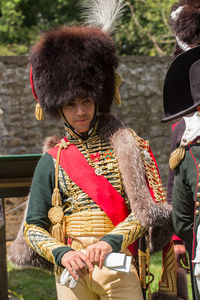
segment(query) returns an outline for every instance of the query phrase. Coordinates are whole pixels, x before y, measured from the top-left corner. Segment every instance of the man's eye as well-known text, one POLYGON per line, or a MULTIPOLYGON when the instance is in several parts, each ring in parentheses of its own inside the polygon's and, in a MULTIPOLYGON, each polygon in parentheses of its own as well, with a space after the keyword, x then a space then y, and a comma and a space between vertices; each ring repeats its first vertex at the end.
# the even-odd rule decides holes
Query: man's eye
POLYGON ((85 99, 84 102, 86 104, 90 104, 91 102, 91 100, 89 99, 85 99))
POLYGON ((67 103, 69 104, 65 105, 65 108, 71 107, 75 105, 75 103, 67 103))

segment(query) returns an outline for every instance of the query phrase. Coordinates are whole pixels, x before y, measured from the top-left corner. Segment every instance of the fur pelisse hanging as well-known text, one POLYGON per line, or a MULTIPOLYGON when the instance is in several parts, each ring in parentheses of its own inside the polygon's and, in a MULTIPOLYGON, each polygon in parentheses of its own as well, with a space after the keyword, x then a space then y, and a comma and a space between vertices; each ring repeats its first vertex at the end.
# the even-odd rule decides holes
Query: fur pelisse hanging
MULTIPOLYGON (((99 135, 105 140, 111 143, 116 153, 119 162, 119 166, 128 196, 130 200, 131 206, 138 220, 142 222, 144 226, 154 224, 151 230, 150 241, 151 251, 154 252, 160 251, 169 241, 172 235, 171 220, 171 207, 166 203, 156 204, 151 197, 147 197, 147 190, 145 187, 141 193, 136 192, 141 190, 141 182, 143 182, 146 187, 146 179, 138 174, 143 174, 144 170, 143 165, 141 160, 138 160, 139 150, 136 140, 130 137, 132 136, 130 130, 125 129, 122 123, 111 114, 103 114, 100 116, 99 127, 99 135)), ((25 242, 23 236, 23 223, 17 237, 9 251, 9 257, 11 261, 19 266, 34 266, 50 268, 51 267, 51 263, 46 262, 46 266, 44 266, 45 260, 33 251, 25 242), (33 254, 35 255, 36 259, 32 261, 33 254)), ((53 136, 45 140, 44 152, 53 147, 60 141, 60 137, 53 136)), ((161 296, 157 294, 153 299, 177 299, 177 297, 171 295, 161 296)), ((179 291, 183 290, 184 285, 186 286, 185 280, 182 273, 180 281, 182 285, 179 287, 179 291)), ((60 226, 58 225, 55 229, 55 233, 60 235, 60 226)), ((59 223, 61 220, 61 214, 55 221, 59 223)), ((55 207, 58 203, 55 201, 55 207)))
POLYGON ((171 12, 170 21, 170 25, 175 35, 176 39, 176 44, 174 52, 174 55, 177 55, 194 47, 200 44, 200 0, 181 0, 176 4, 172 7, 171 12))

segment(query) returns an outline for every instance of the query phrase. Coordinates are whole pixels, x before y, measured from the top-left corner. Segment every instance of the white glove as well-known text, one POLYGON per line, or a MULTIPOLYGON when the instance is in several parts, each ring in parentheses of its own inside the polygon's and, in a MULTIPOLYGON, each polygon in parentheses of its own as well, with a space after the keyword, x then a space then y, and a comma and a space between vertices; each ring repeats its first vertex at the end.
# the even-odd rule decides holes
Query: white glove
MULTIPOLYGON (((69 280, 69 288, 73 289, 73 287, 74 289, 77 283, 77 280, 74 279, 66 268, 65 268, 60 277, 60 281, 61 285, 66 285, 69 280)), ((77 276, 78 278, 78 275, 77 276)))
MULTIPOLYGON (((106 257, 104 261, 104 266, 108 268, 113 270, 125 272, 129 272, 130 271, 131 261, 132 257, 127 255, 123 253, 109 253, 106 257)), ((75 288, 76 284, 77 284, 77 280, 76 280, 72 277, 67 269, 66 270, 65 268, 60 277, 60 282, 62 285, 66 285, 69 280, 69 288, 75 288)), ((84 253, 86 253, 86 251, 82 250, 80 250, 84 253)))

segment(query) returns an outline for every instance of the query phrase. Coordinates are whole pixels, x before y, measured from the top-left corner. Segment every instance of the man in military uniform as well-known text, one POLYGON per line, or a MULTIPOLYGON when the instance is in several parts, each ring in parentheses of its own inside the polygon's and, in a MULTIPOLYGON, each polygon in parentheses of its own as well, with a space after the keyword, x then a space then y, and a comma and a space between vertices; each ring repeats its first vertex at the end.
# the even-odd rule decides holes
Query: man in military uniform
MULTIPOLYGON (((171 9, 169 24, 175 37, 176 42, 173 53, 174 58, 180 54, 185 52, 200 44, 200 4, 199 0, 180 0, 173 5, 171 9)), ((183 243, 183 241, 175 235, 173 237, 174 243, 174 247, 178 266, 185 269, 187 272, 188 268, 188 261, 186 253, 186 248, 189 255, 190 268, 191 268, 192 246, 191 244, 187 242, 183 243)), ((172 126, 172 136, 170 152, 172 152, 179 147, 182 137, 186 127, 185 118, 179 119, 172 126)), ((172 204, 172 195, 175 171, 170 168, 169 169, 167 187, 167 199, 168 203, 172 204)), ((169 122, 178 118, 171 116, 169 118, 165 118, 164 121, 169 122)), ((166 115, 169 108, 166 104, 166 115)), ((192 116, 193 114, 192 112, 187 116, 192 116)))
POLYGON ((181 138, 179 147, 170 155, 170 168, 176 171, 172 200, 173 208, 172 217, 174 230, 178 237, 191 246, 192 274, 192 281, 194 289, 193 299, 200 299, 197 286, 198 280, 196 280, 200 275, 198 268, 200 260, 199 252, 198 231, 199 226, 200 188, 199 180, 200 160, 199 142, 200 130, 200 102, 199 98, 200 58, 200 47, 198 46, 178 56, 172 63, 166 75, 164 89, 164 100, 168 113, 166 119, 173 119, 193 112, 193 115, 189 117, 184 117, 185 129, 181 138), (170 111, 169 107, 174 107, 170 111))
POLYGON ((121 80, 117 72, 118 60, 114 43, 110 35, 114 21, 121 13, 122 1, 103 0, 99 1, 90 1, 93 7, 88 7, 89 17, 85 26, 63 27, 45 34, 33 48, 30 54, 31 71, 30 76, 33 93, 37 100, 36 113, 37 119, 43 119, 43 113, 51 116, 64 118, 65 136, 60 141, 48 139, 45 145, 46 152, 40 160, 34 173, 24 231, 26 242, 41 256, 55 265, 56 280, 58 299, 138 299, 143 299, 145 293, 142 293, 141 284, 144 290, 151 286, 146 284, 146 264, 143 258, 147 257, 147 267, 149 262, 149 247, 142 254, 142 258, 138 254, 138 238, 147 236, 146 245, 148 246, 148 230, 151 226, 151 232, 158 245, 155 250, 164 248, 166 270, 160 284, 159 295, 165 295, 177 300, 176 268, 172 244, 168 244, 171 238, 170 217, 171 207, 165 202, 165 196, 154 158, 149 148, 149 143, 138 137, 134 131, 126 128, 121 121, 110 113, 113 101, 120 103, 119 85, 121 80), (103 265, 106 256, 112 252, 121 252, 132 256, 132 265, 130 273, 111 270, 103 265), (72 289, 60 283, 60 275, 64 267, 77 282, 77 286, 72 289))

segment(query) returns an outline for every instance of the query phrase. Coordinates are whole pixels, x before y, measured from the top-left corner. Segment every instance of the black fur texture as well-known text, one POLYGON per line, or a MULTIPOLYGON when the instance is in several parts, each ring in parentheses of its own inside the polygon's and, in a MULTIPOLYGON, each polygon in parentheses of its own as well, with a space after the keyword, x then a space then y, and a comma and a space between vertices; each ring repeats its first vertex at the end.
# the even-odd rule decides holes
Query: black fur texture
POLYGON ((110 140, 111 136, 121 128, 125 128, 123 122, 114 115, 115 114, 109 113, 99 114, 99 120, 98 133, 100 137, 108 142, 110 142, 110 140))
POLYGON ((152 294, 152 300, 183 300, 177 296, 173 295, 164 294, 159 292, 156 292, 152 294))
MULTIPOLYGON (((170 18, 170 25, 172 29, 172 30, 179 39, 187 44, 191 47, 194 47, 200 44, 200 1, 198 0, 181 0, 172 7, 171 12, 175 11, 178 7, 182 6, 184 7, 177 19, 178 20, 172 20, 172 18, 170 18)), ((176 43, 173 55, 176 56, 184 51, 179 47, 178 43, 176 43)))
POLYGON ((80 97, 89 97, 98 103, 99 112, 109 112, 112 104, 115 87, 115 81, 114 70, 118 65, 118 60, 114 43, 112 39, 108 34, 104 33, 99 29, 86 26, 65 26, 50 32, 46 33, 32 49, 29 58, 30 62, 32 66, 34 89, 43 111, 52 116, 58 115, 58 109, 73 100, 80 97))

